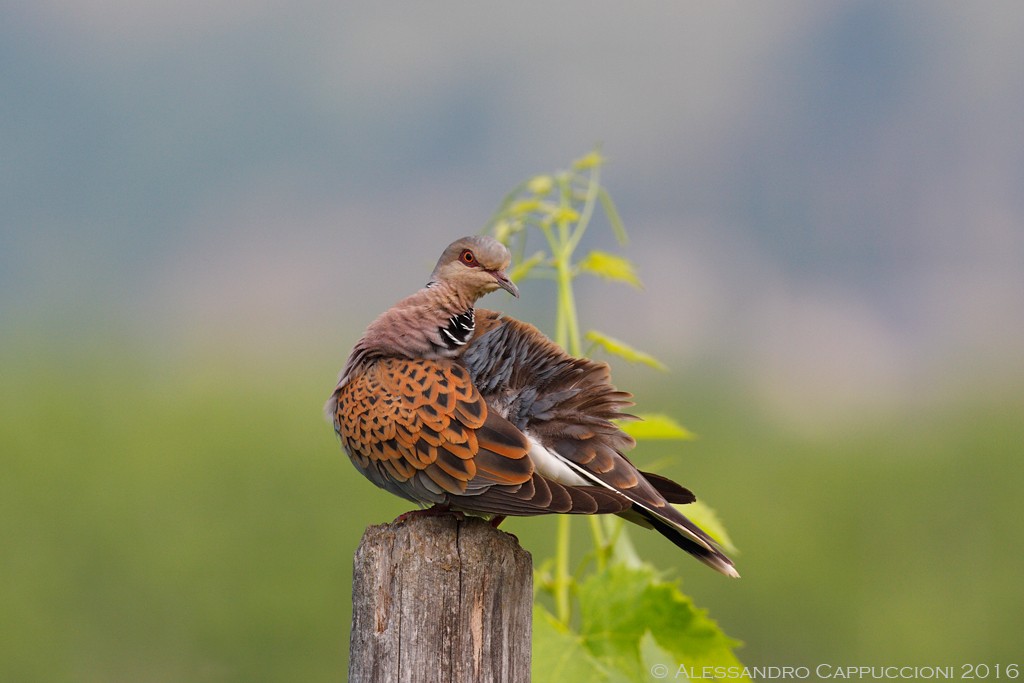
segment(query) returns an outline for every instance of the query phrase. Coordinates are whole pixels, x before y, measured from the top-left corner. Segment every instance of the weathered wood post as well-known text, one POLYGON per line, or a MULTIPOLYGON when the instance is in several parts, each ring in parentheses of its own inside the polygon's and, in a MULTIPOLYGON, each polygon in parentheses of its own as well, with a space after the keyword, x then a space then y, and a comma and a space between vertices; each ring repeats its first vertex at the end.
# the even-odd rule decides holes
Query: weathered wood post
POLYGON ((500 531, 481 519, 425 516, 367 528, 354 557, 352 628, 350 646, 349 682, 354 683, 469 683, 496 682, 519 683, 530 681, 532 608, 532 559, 513 536, 500 531))

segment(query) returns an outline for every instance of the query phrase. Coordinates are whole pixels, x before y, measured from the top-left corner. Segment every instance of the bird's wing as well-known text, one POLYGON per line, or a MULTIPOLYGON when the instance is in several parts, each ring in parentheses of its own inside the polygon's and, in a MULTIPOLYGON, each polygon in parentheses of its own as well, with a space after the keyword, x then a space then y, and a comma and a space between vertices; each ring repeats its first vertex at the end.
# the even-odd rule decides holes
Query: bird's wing
POLYGON ((645 526, 654 527, 688 551, 725 573, 730 573, 731 563, 721 554, 713 540, 670 504, 692 502, 696 499, 689 490, 664 477, 644 475, 623 454, 635 444, 612 420, 632 417, 622 411, 632 405, 631 395, 613 387, 607 364, 570 356, 533 326, 491 311, 477 310, 478 333, 461 358, 483 396, 492 407, 500 411, 531 440, 531 456, 540 474, 561 484, 601 486, 628 499, 633 504, 624 517, 645 526))
POLYGON ((602 483, 622 491, 638 489, 638 495, 656 501, 664 499, 623 454, 634 446, 634 442, 613 420, 633 417, 624 412, 632 403, 630 394, 618 390, 611 384, 609 365, 588 359, 572 357, 531 325, 490 311, 477 310, 478 334, 460 358, 486 401, 538 444, 585 470, 602 483))
POLYGON ((409 484, 410 489, 422 486, 440 496, 447 494, 465 494, 479 487, 497 484, 516 485, 529 480, 532 473, 525 436, 505 421, 492 419, 485 403, 464 368, 449 361, 379 359, 338 389, 335 428, 355 465, 377 483, 380 477, 399 487, 409 484))
POLYGON ((454 507, 479 512, 509 515, 525 515, 559 512, 590 513, 620 511, 630 506, 622 497, 589 486, 577 491, 544 479, 535 473, 528 439, 513 424, 489 408, 464 367, 449 360, 415 360, 390 358, 379 360, 344 384, 337 393, 334 420, 337 432, 355 465, 378 485, 419 503, 449 502, 454 507))

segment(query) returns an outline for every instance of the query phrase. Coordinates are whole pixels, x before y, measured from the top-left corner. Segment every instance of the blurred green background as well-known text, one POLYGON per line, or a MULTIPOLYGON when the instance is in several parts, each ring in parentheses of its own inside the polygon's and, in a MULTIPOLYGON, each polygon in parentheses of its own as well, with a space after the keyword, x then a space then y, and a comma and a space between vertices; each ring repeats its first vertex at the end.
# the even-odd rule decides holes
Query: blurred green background
MULTIPOLYGON (((681 480, 720 513, 739 549, 740 581, 725 581, 653 535, 633 533, 639 552, 673 575, 744 647, 737 653, 747 665, 943 665, 1020 663, 1024 615, 1024 502, 1024 152, 1018 133, 1024 114, 1024 11, 1018 3, 885 2, 651 3, 641 7, 577 2, 500 7, 453 1, 427 4, 39 0, 0 8, 0 681, 330 681, 346 675, 351 556, 366 525, 390 520, 407 507, 364 481, 344 458, 320 409, 352 344, 372 317, 422 284, 443 245, 482 226, 507 190, 527 176, 558 169, 602 141, 609 161, 603 177, 634 240, 628 251, 647 287, 641 292, 580 280, 582 327, 593 327, 654 353, 673 369, 668 375, 615 363, 615 383, 637 395, 640 410, 668 412, 700 436, 694 443, 643 445, 633 459, 681 480)), ((484 303, 550 329, 552 309, 548 283, 526 282, 521 301, 494 294, 484 303)), ((552 554, 553 519, 506 523, 538 560, 552 554)), ((589 246, 611 247, 598 227, 589 246)), ((588 540, 581 522, 576 557, 588 540)))
MULTIPOLYGON (((196 680, 201 681, 339 680, 345 670, 352 554, 365 525, 390 520, 406 506, 376 491, 339 455, 332 434, 319 412, 329 360, 317 365, 305 357, 256 375, 245 357, 203 354, 159 362, 110 343, 99 349, 67 349, 58 362, 31 349, 6 358, 2 397, 5 477, 0 478, 0 532, 4 541, 1 660, 4 681, 196 680)), ((730 582, 698 565, 655 534, 632 533, 641 554, 684 582, 684 587, 732 636, 745 640, 740 659, 749 665, 944 664, 1018 661, 1024 616, 1021 503, 1024 392, 960 387, 913 410, 889 411, 810 438, 785 429, 721 377, 684 376, 633 384, 646 407, 674 409, 701 433, 693 443, 646 445, 635 456, 693 487, 722 514, 742 553, 736 558, 744 579, 730 582)), ((505 524, 539 560, 552 554, 553 519, 510 520, 505 524)), ((585 549, 586 527, 577 523, 577 559, 585 549)))

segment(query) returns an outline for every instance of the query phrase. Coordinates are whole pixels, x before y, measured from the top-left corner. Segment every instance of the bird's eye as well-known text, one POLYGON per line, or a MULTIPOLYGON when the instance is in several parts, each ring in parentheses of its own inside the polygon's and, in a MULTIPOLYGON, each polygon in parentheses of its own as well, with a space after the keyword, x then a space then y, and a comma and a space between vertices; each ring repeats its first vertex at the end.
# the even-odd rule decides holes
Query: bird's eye
POLYGON ((470 266, 474 266, 478 265, 477 261, 475 256, 471 250, 466 249, 461 252, 460 256, 460 260, 465 264, 470 266))

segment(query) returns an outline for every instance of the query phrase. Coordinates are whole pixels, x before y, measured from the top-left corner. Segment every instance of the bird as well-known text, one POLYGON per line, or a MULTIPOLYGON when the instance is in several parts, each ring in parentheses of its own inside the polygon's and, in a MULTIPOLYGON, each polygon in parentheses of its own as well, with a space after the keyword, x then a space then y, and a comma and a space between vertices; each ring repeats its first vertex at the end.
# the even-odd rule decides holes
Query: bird
POLYGON ((726 576, 739 577, 733 562, 710 536, 672 505, 695 502, 694 493, 669 478, 639 470, 625 455, 636 443, 615 422, 634 417, 623 411, 633 404, 632 395, 613 386, 608 364, 571 355, 532 325, 495 311, 474 308, 480 297, 500 289, 518 298, 519 290, 506 274, 511 258, 508 248, 492 236, 478 235, 456 239, 443 251, 426 285, 377 317, 353 347, 324 410, 345 451, 359 472, 380 488, 429 509, 490 517, 495 527, 507 516, 555 514, 613 514, 657 532, 697 559, 726 576))

